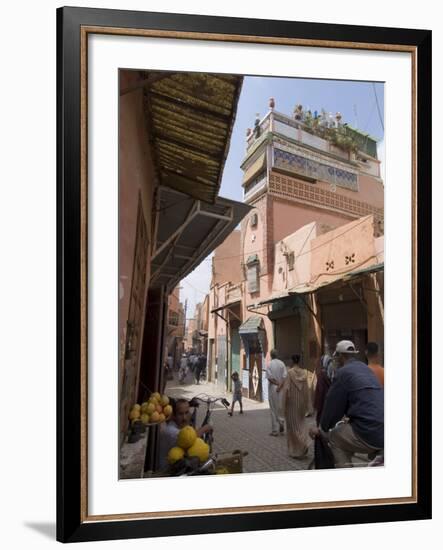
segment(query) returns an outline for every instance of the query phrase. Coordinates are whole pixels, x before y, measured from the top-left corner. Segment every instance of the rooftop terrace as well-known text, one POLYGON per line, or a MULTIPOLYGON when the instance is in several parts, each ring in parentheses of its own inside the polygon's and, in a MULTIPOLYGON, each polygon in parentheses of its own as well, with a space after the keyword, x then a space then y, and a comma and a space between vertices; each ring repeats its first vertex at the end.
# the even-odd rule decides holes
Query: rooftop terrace
POLYGON ((296 105, 292 117, 276 111, 273 97, 269 103, 270 110, 261 120, 258 114, 252 128, 247 129, 247 157, 251 153, 258 139, 265 134, 271 132, 293 139, 325 152, 332 153, 343 158, 349 159, 352 154, 362 153, 377 160, 377 140, 366 133, 352 127, 342 121, 342 115, 338 112, 334 115, 323 110, 319 111, 304 110, 302 105, 296 105))

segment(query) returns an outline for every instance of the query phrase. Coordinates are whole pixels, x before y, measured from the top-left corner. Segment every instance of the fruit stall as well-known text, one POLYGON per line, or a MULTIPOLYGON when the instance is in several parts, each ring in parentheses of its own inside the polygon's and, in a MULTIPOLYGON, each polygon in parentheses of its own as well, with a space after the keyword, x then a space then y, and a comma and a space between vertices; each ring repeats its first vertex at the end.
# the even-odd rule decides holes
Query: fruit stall
POLYGON ((152 444, 158 434, 156 428, 169 419, 174 411, 167 396, 156 392, 151 394, 148 400, 142 403, 133 405, 129 413, 128 421, 129 425, 128 434, 120 452, 120 479, 130 479, 148 477, 154 477, 190 475, 226 474, 239 473, 243 472, 243 457, 248 454, 239 450, 228 453, 213 453, 209 444, 204 440, 204 436, 200 437, 194 427, 190 425, 182 427, 179 431, 174 445, 167 452, 167 465, 160 469, 146 471, 146 457, 152 444))
POLYGON ((120 464, 119 479, 131 479, 144 477, 145 460, 148 446, 153 433, 152 428, 158 426, 169 419, 172 413, 172 407, 167 396, 154 391, 146 402, 134 404, 130 410, 128 419, 129 425, 126 439, 120 450, 120 464))

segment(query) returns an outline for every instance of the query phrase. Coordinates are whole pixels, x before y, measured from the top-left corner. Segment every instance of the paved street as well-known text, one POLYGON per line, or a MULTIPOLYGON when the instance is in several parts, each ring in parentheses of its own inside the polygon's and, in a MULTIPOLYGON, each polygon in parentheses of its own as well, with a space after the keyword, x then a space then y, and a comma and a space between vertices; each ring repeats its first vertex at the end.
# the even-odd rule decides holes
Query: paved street
MULTIPOLYGON (((237 403, 233 417, 229 417, 225 408, 217 403, 214 407, 211 422, 214 427, 214 451, 219 452, 230 452, 237 449, 250 453, 243 460, 243 471, 248 473, 307 469, 313 457, 313 446, 312 444, 307 455, 303 460, 288 458, 286 436, 273 437, 269 435, 271 430, 270 413, 268 403, 258 403, 252 400, 243 398, 244 415, 240 415, 237 403)), ((213 383, 206 383, 187 385, 181 385, 176 380, 167 382, 166 393, 174 398, 183 397, 188 399, 202 393, 219 397, 225 396, 230 402, 232 394, 228 393, 223 394, 213 383)), ((206 409, 206 405, 201 405, 198 416, 198 426, 202 422, 206 409)), ((308 418, 309 425, 314 425, 314 418, 308 418)))

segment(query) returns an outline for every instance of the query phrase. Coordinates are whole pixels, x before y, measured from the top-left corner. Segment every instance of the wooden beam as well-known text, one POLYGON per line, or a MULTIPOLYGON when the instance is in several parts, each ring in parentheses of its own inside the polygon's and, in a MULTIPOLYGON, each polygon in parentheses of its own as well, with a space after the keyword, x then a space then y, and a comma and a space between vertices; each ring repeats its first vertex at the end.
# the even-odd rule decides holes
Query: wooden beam
POLYGON ((162 141, 170 143, 177 147, 184 150, 188 150, 194 153, 208 157, 212 160, 213 156, 220 154, 220 149, 224 149, 217 146, 213 147, 212 151, 198 146, 199 145, 192 144, 186 141, 180 141, 171 137, 165 132, 153 130, 152 134, 154 139, 158 139, 162 141))
POLYGON ((205 116, 209 116, 224 122, 225 124, 229 124, 231 120, 232 116, 231 114, 227 115, 224 115, 203 107, 197 107, 185 102, 185 101, 168 96, 156 91, 150 90, 149 93, 154 99, 157 98, 163 101, 169 102, 175 105, 184 110, 188 110, 192 112, 198 112, 205 116))

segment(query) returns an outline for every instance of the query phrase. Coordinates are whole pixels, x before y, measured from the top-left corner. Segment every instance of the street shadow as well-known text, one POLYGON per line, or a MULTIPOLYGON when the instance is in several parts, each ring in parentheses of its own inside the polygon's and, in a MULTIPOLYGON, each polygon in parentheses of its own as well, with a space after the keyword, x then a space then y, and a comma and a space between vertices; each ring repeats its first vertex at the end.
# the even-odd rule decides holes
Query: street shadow
POLYGON ((39 533, 47 538, 54 540, 56 539, 56 523, 47 523, 41 522, 43 523, 33 522, 24 522, 24 526, 35 531, 39 533))
MULTIPOLYGON (((244 414, 240 415, 238 404, 235 405, 233 417, 227 415, 230 408, 226 409, 219 401, 211 405, 212 416, 210 422, 214 429, 214 453, 228 455, 238 450, 247 453, 242 462, 242 473, 274 473, 310 469, 313 460, 314 448, 312 440, 308 438, 308 452, 302 458, 289 457, 286 433, 279 437, 270 437, 271 425, 271 419, 268 402, 260 403, 243 397, 243 404, 244 414)), ((190 399, 201 393, 212 397, 225 396, 230 402, 233 395, 229 392, 223 392, 212 383, 192 384, 180 384, 175 375, 173 380, 168 381, 165 392, 171 397, 178 398, 190 399)), ((202 402, 196 411, 196 427, 201 427, 207 410, 206 404, 202 402)), ((305 419, 305 430, 315 425, 315 416, 310 416, 305 419)))
MULTIPOLYGON (((244 414, 240 415, 236 407, 233 417, 228 417, 226 411, 214 410, 211 423, 214 427, 214 450, 218 453, 229 453, 235 450, 240 450, 248 453, 243 460, 243 473, 266 473, 305 470, 310 469, 314 452, 313 442, 308 437, 308 451, 303 457, 297 458, 290 457, 288 453, 287 439, 286 434, 278 437, 270 437, 270 414, 268 409, 245 410, 244 414)), ((316 423, 312 416, 305 419, 305 427, 306 431, 316 423)))

